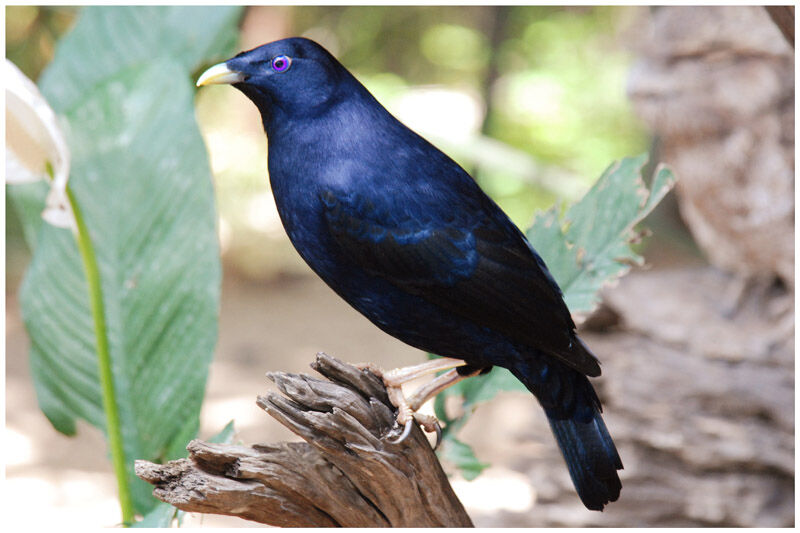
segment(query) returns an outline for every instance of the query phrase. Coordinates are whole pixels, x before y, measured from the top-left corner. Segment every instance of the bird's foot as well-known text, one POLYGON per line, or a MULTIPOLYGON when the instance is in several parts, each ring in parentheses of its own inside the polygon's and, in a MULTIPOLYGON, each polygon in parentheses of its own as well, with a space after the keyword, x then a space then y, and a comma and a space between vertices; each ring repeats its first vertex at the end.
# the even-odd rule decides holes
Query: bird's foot
POLYGON ((419 412, 411 405, 399 386, 387 386, 387 391, 391 403, 397 407, 398 413, 396 419, 396 428, 403 428, 399 436, 396 439, 388 441, 393 444, 400 444, 409 436, 415 420, 427 433, 436 433, 436 441, 433 448, 437 450, 442 438, 442 431, 438 420, 435 416, 424 414, 419 412))
POLYGON ((436 432, 436 440, 432 450, 437 450, 441 443, 443 433, 438 419, 434 416, 415 412, 403 423, 400 422, 400 416, 396 421, 396 429, 388 436, 393 437, 402 427, 402 431, 399 436, 393 440, 388 440, 392 444, 400 444, 409 436, 413 426, 413 421, 415 421, 428 433, 436 432))
MULTIPOLYGON (((404 441, 410 433, 415 420, 426 432, 436 433, 436 441, 434 449, 438 448, 442 437, 441 427, 437 419, 433 416, 419 413, 418 410, 424 402, 432 396, 431 383, 423 387, 409 400, 404 396, 401 385, 424 375, 464 365, 464 361, 456 359, 444 358, 437 358, 418 365, 385 371, 372 363, 361 363, 353 365, 363 370, 368 370, 383 380, 390 402, 397 408, 396 429, 403 428, 400 434, 396 439, 388 441, 395 445, 404 441)), ((441 376, 433 381, 442 380, 441 376)), ((442 389, 437 387, 436 392, 442 389)))

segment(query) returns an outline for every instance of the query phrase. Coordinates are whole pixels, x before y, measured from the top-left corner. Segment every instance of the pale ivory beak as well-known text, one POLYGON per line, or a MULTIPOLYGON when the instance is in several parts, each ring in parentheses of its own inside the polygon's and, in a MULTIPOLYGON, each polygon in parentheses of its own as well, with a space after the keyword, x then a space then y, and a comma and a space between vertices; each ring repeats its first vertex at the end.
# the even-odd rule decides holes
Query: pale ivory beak
POLYGON ((196 83, 198 87, 206 85, 217 84, 232 84, 244 81, 245 75, 240 72, 232 70, 224 63, 219 63, 206 70, 199 78, 196 83))

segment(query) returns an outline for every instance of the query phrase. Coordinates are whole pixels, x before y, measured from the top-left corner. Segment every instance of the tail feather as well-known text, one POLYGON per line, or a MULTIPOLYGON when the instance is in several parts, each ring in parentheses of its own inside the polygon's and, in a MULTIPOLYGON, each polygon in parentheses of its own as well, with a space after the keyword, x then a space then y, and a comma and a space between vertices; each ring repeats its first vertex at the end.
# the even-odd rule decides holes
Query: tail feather
POLYGON ((544 408, 554 435, 567 465, 572 481, 581 500, 588 509, 602 511, 605 505, 618 499, 621 489, 621 482, 617 473, 623 466, 615 445, 601 416, 601 406, 593 387, 585 375, 557 361, 538 358, 511 370, 537 398, 544 408))
POLYGON ((588 509, 602 511, 605 505, 618 499, 621 489, 621 482, 617 473, 623 466, 615 446, 600 414, 596 412, 594 416, 588 423, 574 418, 555 418, 548 415, 548 421, 566 462, 572 481, 581 500, 588 509))

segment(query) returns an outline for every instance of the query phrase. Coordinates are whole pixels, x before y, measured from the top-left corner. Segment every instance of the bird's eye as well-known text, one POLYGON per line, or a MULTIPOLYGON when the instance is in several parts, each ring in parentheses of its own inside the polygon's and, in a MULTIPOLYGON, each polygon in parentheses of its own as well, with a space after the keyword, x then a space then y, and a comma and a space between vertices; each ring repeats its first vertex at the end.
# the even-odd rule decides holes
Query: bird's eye
POLYGON ((271 63, 271 67, 273 71, 281 73, 286 71, 290 68, 291 64, 291 58, 285 55, 280 55, 273 58, 271 63))

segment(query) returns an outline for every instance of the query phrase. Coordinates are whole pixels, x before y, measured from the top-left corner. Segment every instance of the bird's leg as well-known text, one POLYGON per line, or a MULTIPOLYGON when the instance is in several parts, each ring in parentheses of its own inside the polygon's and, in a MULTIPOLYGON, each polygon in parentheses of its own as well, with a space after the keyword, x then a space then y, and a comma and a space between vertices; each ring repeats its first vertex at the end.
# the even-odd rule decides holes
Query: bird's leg
MULTIPOLYGON (((359 364, 355 365, 359 368, 369 370, 383 379, 390 401, 398 410, 397 423, 404 428, 402 433, 398 439, 391 442, 400 444, 410 433, 412 422, 415 418, 425 430, 429 432, 437 431, 437 446, 441 431, 437 420, 433 417, 415 412, 424 401, 418 403, 416 408, 405 398, 401 388, 403 384, 425 375, 466 365, 466 362, 460 359, 446 358, 436 358, 417 365, 385 371, 370 363, 359 364)), ((429 385, 424 387, 420 390, 429 389, 429 385)), ((419 391, 414 397, 419 398, 419 391)), ((427 393, 428 399, 433 394, 427 393)), ((438 390, 445 388, 450 385, 446 385, 438 390)), ((435 378, 434 382, 440 378, 435 378)))
POLYGON ((448 370, 459 366, 463 366, 467 364, 464 360, 444 357, 438 357, 417 365, 393 369, 386 371, 371 363, 362 363, 354 365, 358 368, 370 370, 372 372, 382 378, 387 387, 398 387, 406 383, 423 376, 443 370, 448 370))
POLYGON ((407 400, 410 408, 415 413, 425 402, 434 397, 447 388, 467 378, 480 374, 483 369, 478 368, 472 373, 464 375, 459 374, 457 370, 453 369, 437 377, 416 391, 412 397, 407 400))
MULTIPOLYGON (((437 449, 442 439, 442 432, 438 421, 434 416, 428 415, 418 412, 422 405, 430 399, 434 397, 447 388, 467 378, 479 375, 483 369, 478 368, 474 372, 464 375, 459 374, 456 369, 452 369, 441 375, 435 378, 428 383, 417 390, 411 398, 407 399, 407 404, 413 415, 415 420, 428 432, 436 432, 436 442, 433 449, 437 449)), ((405 430, 404 433, 395 443, 402 442, 407 435, 405 430)))

